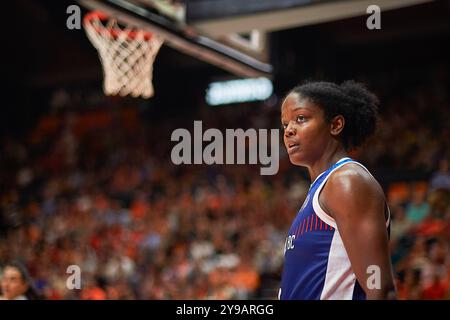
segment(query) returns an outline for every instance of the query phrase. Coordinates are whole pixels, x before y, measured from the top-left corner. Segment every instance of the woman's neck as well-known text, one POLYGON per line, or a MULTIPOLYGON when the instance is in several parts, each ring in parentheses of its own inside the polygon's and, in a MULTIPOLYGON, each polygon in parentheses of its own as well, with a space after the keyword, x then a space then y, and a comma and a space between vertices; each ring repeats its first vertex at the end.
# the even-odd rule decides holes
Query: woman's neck
POLYGON ((348 153, 342 148, 337 149, 333 150, 330 152, 325 152, 322 157, 308 167, 308 169, 311 179, 312 182, 315 181, 318 176, 325 171, 331 166, 341 159, 345 157, 348 157, 348 153))

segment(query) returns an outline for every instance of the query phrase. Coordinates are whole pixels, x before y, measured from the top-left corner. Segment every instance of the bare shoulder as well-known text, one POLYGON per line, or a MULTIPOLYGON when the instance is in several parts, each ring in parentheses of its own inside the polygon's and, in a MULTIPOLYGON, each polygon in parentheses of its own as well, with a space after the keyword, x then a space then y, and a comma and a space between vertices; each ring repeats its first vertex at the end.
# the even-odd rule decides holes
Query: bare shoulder
POLYGON ((321 197, 321 203, 329 210, 332 215, 336 214, 338 208, 347 212, 351 209, 356 212, 360 209, 372 206, 383 208, 385 201, 384 193, 380 185, 373 176, 358 164, 349 163, 333 172, 328 179, 323 191, 323 197, 321 197))
POLYGON ((366 170, 361 166, 352 162, 341 167, 331 174, 329 178, 327 183, 330 188, 328 189, 333 189, 333 192, 349 192, 353 193, 356 192, 360 195, 363 195, 360 193, 368 193, 373 196, 377 194, 383 196, 383 192, 381 187, 377 180, 366 170))

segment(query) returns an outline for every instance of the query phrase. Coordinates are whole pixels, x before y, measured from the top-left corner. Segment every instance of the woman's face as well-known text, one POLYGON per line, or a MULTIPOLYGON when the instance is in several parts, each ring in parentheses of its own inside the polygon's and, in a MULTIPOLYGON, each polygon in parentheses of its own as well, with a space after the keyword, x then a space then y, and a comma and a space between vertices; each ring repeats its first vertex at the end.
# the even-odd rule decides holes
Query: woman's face
POLYGON ((2 294, 4 298, 9 300, 14 299, 19 296, 25 294, 28 288, 28 286, 24 280, 19 270, 13 267, 5 267, 1 280, 1 284, 2 294))
POLYGON ((307 99, 301 98, 298 94, 292 93, 283 102, 281 110, 281 120, 284 131, 284 143, 288 153, 291 163, 301 166, 310 166, 316 161, 320 159, 327 145, 330 141, 330 126, 325 120, 323 110, 307 99))

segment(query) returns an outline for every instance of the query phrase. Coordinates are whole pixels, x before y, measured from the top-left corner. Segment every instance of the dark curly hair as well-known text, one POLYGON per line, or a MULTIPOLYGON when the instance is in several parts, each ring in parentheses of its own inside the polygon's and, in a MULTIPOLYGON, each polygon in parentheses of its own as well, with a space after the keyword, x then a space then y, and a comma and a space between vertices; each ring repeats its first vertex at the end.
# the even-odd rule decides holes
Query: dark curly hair
POLYGON ((341 135, 342 142, 346 150, 354 149, 360 146, 375 132, 377 123, 377 117, 379 101, 377 97, 372 93, 361 83, 350 80, 344 82, 340 85, 330 82, 306 82, 292 89, 288 94, 297 93, 299 97, 308 99, 323 110, 327 121, 331 121, 336 115, 342 115, 345 119, 345 125, 341 135))

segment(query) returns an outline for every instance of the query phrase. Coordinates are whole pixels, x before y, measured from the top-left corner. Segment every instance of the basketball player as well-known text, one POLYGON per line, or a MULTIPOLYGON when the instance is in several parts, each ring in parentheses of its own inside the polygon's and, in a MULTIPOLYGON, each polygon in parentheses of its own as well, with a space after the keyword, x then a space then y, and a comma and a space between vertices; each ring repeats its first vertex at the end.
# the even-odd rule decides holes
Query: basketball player
POLYGON ((349 158, 348 151, 361 145, 375 131, 377 115, 377 98, 360 84, 352 81, 347 81, 340 85, 327 82, 310 82, 294 88, 285 98, 282 105, 281 118, 284 134, 284 142, 292 164, 307 167, 312 183, 306 198, 291 226, 285 244, 285 260, 279 295, 279 299, 382 299, 395 298, 395 292, 388 243, 389 221, 389 210, 381 186, 363 165, 349 158))

